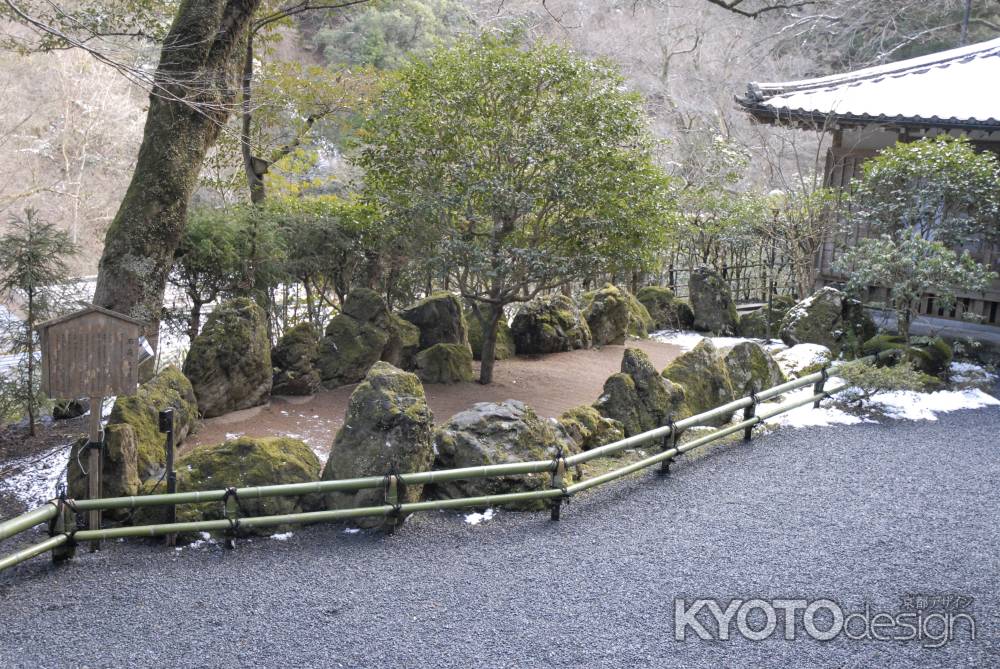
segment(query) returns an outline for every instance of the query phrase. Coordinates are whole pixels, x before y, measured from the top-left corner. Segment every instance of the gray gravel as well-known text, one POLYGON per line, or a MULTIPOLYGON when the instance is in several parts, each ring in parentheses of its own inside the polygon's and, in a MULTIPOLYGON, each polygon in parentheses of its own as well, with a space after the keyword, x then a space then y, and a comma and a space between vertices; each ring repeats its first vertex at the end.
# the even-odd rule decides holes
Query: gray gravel
POLYGON ((724 446, 680 463, 666 480, 643 474, 573 501, 556 524, 542 514, 501 513, 488 523, 472 527, 452 512, 412 517, 397 535, 346 534, 330 525, 301 529, 287 542, 258 538, 229 553, 216 546, 173 551, 153 544, 117 543, 56 570, 40 559, 0 580, 0 667, 43 666, 606 667, 833 666, 837 667, 1000 666, 1000 516, 1000 408, 942 415, 941 421, 779 431, 747 445, 724 446), (939 650, 923 649, 918 642, 816 641, 804 636, 786 642, 778 632, 765 642, 673 640, 674 597, 834 599, 854 611, 866 602, 899 612, 904 593, 954 594, 972 596, 979 637, 971 642, 964 635, 939 650))

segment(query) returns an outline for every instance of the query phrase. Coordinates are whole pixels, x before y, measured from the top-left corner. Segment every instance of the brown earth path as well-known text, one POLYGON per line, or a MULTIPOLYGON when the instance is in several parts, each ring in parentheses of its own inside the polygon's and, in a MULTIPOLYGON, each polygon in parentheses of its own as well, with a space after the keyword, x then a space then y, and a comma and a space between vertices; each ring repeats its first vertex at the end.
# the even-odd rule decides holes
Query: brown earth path
MULTIPOLYGON (((514 399, 524 401, 544 417, 556 417, 573 406, 593 403, 599 396, 607 377, 619 371, 625 345, 609 345, 602 348, 538 356, 523 356, 497 362, 494 372, 494 383, 488 386, 472 383, 424 385, 428 401, 438 425, 477 402, 492 402, 514 399)), ((343 422, 353 385, 321 392, 311 397, 273 397, 269 404, 207 420, 182 450, 198 445, 218 443, 235 436, 289 436, 303 440, 317 453, 326 453, 343 422)), ((644 350, 658 369, 662 369, 682 352, 678 346, 650 340, 630 340, 626 345, 644 350)))

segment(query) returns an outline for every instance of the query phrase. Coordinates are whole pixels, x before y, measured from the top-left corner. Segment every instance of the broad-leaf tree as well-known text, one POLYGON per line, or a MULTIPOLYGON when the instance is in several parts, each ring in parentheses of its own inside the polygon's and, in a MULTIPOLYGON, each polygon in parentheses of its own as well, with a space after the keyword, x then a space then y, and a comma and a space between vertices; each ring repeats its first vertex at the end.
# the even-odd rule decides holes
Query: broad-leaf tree
POLYGON ((672 214, 666 178, 653 163, 639 98, 624 91, 623 79, 608 63, 586 61, 557 46, 536 46, 528 50, 488 37, 437 50, 392 75, 362 127, 359 162, 366 170, 366 193, 398 230, 399 241, 423 250, 437 275, 459 290, 483 325, 484 339, 480 383, 491 382, 497 329, 506 307, 588 275, 603 267, 642 267, 661 244, 664 220, 672 214))

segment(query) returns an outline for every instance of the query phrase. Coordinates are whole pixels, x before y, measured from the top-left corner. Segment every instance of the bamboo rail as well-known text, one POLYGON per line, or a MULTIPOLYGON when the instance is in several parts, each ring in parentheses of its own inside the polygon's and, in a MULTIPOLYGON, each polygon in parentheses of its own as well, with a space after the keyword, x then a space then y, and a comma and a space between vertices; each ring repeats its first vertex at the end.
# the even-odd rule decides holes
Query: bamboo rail
MULTIPOLYGON (((678 456, 729 435, 743 431, 747 440, 751 428, 773 417, 810 403, 818 407, 820 401, 845 389, 845 385, 826 391, 823 386, 828 377, 828 367, 819 372, 799 378, 670 424, 567 457, 545 460, 399 474, 397 479, 409 484, 426 484, 464 479, 500 477, 549 472, 556 476, 559 471, 636 446, 661 440, 665 447, 658 453, 600 475, 563 487, 552 487, 541 490, 483 496, 288 514, 239 518, 237 527, 264 527, 332 521, 363 517, 391 516, 421 511, 475 507, 529 500, 553 500, 552 518, 558 520, 560 500, 660 463, 666 465, 678 456), (744 408, 744 420, 714 430, 706 435, 682 444, 677 443, 677 437, 686 430, 734 413, 744 408), (768 411, 754 415, 760 402, 813 384, 813 395, 781 404, 768 411)), ((216 490, 73 501, 57 499, 24 514, 0 523, 0 542, 44 522, 50 522, 50 538, 0 558, 0 572, 50 550, 57 556, 56 549, 79 542, 131 537, 152 537, 185 532, 231 530, 235 526, 231 519, 210 520, 89 530, 68 531, 59 513, 130 508, 225 501, 234 490, 216 490)), ((386 475, 359 478, 240 488, 235 490, 237 498, 247 499, 362 490, 383 487, 387 481, 386 475)))

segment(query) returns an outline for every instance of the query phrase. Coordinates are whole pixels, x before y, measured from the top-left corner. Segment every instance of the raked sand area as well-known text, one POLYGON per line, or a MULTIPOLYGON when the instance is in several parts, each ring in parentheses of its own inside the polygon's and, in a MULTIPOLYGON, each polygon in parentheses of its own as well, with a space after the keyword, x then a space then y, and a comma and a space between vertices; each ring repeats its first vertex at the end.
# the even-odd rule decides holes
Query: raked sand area
MULTIPOLYGON (((662 369, 684 350, 680 345, 648 340, 628 340, 626 345, 609 345, 602 348, 535 356, 521 356, 497 362, 492 385, 484 386, 477 383, 425 384, 425 391, 436 422, 440 423, 477 402, 494 402, 512 399, 524 401, 543 417, 556 417, 573 406, 592 404, 600 395, 606 378, 619 371, 625 346, 639 348, 646 352, 657 369, 662 369)), ((266 405, 206 420, 196 434, 185 443, 185 450, 197 445, 218 443, 237 436, 288 436, 304 440, 316 453, 326 453, 343 422, 354 384, 330 390, 325 390, 311 397, 275 397, 266 405)))

